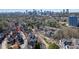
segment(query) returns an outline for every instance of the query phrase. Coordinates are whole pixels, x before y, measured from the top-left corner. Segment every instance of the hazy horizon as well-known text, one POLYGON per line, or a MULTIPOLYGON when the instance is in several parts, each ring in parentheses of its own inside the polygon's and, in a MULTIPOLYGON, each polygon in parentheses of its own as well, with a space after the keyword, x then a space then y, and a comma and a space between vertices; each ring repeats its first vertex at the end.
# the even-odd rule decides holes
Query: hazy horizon
MULTIPOLYGON (((0 13, 1 13, 5 12, 3 13, 8 12, 25 12, 26 10, 30 11, 34 10, 32 9, 0 9, 0 13)), ((64 11, 62 10, 64 9, 42 9, 44 12, 46 10, 47 11, 60 12, 64 11)), ((69 12, 79 12, 79 9, 69 9, 69 12)), ((34 9, 36 10, 42 10, 40 9, 34 9)), ((66 10, 66 9, 65 8, 65 10, 66 10)))

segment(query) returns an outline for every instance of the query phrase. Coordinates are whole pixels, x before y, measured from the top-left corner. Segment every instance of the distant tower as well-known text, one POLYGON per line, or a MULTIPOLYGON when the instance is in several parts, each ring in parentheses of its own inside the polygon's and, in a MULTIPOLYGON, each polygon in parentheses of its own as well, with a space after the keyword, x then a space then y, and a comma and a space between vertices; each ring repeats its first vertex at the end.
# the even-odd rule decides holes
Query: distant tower
POLYGON ((25 13, 26 13, 27 16, 28 14, 28 10, 27 9, 25 13))
POLYGON ((42 17, 42 12, 43 12, 41 8, 40 13, 41 11, 41 15, 42 17))
POLYGON ((65 13, 65 9, 63 9, 63 15, 65 13))
POLYGON ((66 9, 66 15, 68 18, 69 14, 69 9, 66 9))
POLYGON ((69 14, 69 9, 66 9, 66 13, 69 14))
POLYGON ((69 13, 69 9, 66 9, 66 13, 69 13))

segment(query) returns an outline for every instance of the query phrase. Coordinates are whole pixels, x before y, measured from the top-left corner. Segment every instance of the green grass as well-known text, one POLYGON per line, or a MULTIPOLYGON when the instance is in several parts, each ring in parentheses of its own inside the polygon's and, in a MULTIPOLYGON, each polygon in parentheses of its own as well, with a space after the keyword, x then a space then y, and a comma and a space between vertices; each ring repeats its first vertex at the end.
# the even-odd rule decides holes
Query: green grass
POLYGON ((48 48, 49 49, 59 49, 59 46, 54 43, 48 42, 46 38, 44 38, 45 42, 49 45, 48 48))
POLYGON ((49 43, 45 37, 44 39, 47 44, 49 44, 49 43))
POLYGON ((59 49, 59 46, 54 43, 50 43, 48 48, 51 49, 59 49))

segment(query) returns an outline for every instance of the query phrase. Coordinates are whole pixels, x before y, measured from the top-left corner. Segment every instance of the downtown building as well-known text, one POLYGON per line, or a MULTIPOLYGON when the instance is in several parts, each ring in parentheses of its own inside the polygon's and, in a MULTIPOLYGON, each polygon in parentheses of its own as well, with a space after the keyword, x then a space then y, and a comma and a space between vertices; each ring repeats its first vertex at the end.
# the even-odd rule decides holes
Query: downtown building
POLYGON ((69 26, 78 27, 79 27, 79 22, 78 17, 74 16, 69 16, 68 22, 69 26))

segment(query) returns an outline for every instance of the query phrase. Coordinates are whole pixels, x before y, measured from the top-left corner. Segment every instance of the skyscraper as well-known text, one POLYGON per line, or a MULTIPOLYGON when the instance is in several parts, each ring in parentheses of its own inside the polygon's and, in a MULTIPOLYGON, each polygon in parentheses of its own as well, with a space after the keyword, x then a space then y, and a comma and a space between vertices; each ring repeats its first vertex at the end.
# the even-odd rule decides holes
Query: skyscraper
POLYGON ((65 9, 63 9, 63 13, 65 13, 65 9))
POLYGON ((66 13, 68 14, 69 13, 69 9, 66 9, 66 13))

